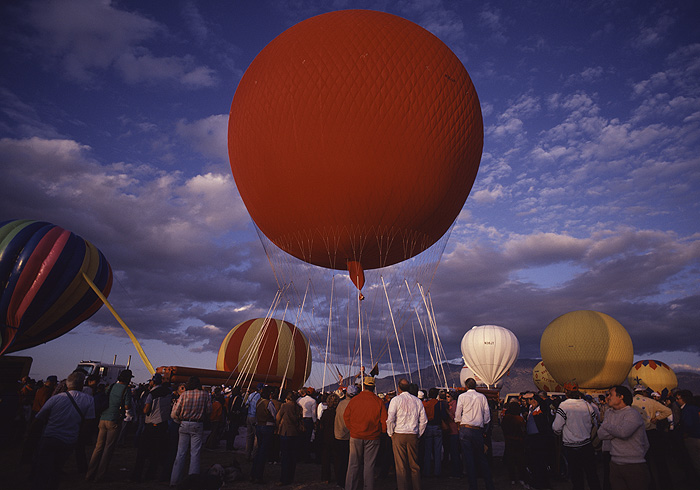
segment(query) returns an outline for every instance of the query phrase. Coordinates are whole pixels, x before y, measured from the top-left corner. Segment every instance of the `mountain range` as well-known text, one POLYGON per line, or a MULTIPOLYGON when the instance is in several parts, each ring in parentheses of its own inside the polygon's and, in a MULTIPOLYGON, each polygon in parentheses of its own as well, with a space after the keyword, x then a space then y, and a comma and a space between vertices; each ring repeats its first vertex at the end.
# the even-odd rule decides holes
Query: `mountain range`
MULTIPOLYGON (((375 378, 377 394, 395 390, 395 382, 402 378, 418 384, 421 388, 426 390, 432 387, 445 387, 444 379, 447 378, 447 385, 451 388, 460 386, 459 376, 463 365, 444 362, 440 369, 436 370, 432 365, 412 372, 393 375, 382 372, 375 378)), ((540 360, 536 359, 518 359, 505 376, 501 379, 500 388, 501 397, 508 393, 517 393, 527 391, 536 391, 537 389, 533 381, 532 371, 534 367, 540 360)), ((688 389, 695 394, 700 394, 700 373, 692 372, 676 372, 679 388, 688 389)), ((337 389, 338 383, 326 387, 325 392, 337 389)), ((343 383, 347 385, 347 378, 343 383)))

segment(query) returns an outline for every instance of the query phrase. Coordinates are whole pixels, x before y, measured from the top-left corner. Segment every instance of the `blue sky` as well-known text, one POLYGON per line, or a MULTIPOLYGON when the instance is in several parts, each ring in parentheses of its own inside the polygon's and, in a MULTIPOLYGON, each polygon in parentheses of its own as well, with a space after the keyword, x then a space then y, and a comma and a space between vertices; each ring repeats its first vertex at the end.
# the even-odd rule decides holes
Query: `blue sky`
MULTIPOLYGON (((232 325, 268 312, 278 285, 234 182, 227 158, 226 135, 229 108, 238 82, 252 60, 274 37, 303 19, 332 10, 358 7, 385 11, 407 18, 434 33, 456 53, 469 72, 481 100, 485 129, 484 152, 475 185, 452 231, 430 289, 440 335, 448 358, 458 358, 461 335, 473 325, 498 324, 514 330, 521 343, 521 357, 539 357, 539 336, 550 321, 571 310, 594 309, 611 315, 628 329, 635 347, 635 359, 657 358, 679 369, 700 369, 700 229, 700 34, 700 5, 695 1, 491 2, 459 1, 300 1, 160 2, 72 0, 54 1, 10 2, 1 6, 0 135, 0 219, 27 218, 51 221, 81 235, 102 249, 116 273, 110 301, 142 342, 154 365, 186 365, 214 368, 218 346, 232 325)), ((105 308, 63 338, 23 353, 34 357, 34 375, 67 374, 80 359, 124 360, 137 352, 105 308)), ((145 379, 146 369, 134 359, 135 373, 145 379)))

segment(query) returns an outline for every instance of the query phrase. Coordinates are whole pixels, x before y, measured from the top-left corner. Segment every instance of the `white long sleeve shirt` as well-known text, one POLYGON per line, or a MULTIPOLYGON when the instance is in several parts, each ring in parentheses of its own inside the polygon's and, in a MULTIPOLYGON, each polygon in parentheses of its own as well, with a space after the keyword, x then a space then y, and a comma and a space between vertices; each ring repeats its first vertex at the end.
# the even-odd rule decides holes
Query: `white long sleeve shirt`
MULTIPOLYGON (((562 435, 563 445, 569 447, 582 447, 590 442, 592 426, 595 420, 595 413, 587 402, 582 399, 565 399, 558 407, 552 427, 554 433, 562 435)), ((608 413, 606 410, 606 418, 608 413)))
POLYGON ((483 428, 490 422, 490 411, 486 397, 475 390, 471 389, 458 397, 455 414, 455 422, 461 425, 466 425, 483 428))
POLYGON ((298 405, 302 408, 303 414, 302 413, 303 418, 312 418, 314 424, 317 420, 317 403, 315 399, 308 395, 302 397, 297 400, 298 405))
POLYGON ((424 432, 428 422, 424 407, 421 401, 416 397, 407 392, 402 392, 391 400, 388 408, 387 427, 387 434, 391 437, 393 433, 406 434, 416 434, 420 437, 424 432))

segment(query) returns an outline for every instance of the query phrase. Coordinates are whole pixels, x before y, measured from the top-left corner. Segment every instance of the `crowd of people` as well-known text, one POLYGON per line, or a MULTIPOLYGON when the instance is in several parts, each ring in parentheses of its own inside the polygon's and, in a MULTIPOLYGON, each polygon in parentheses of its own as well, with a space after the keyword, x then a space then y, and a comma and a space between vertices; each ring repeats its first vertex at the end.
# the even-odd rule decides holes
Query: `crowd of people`
POLYGON ((467 378, 464 388, 457 391, 434 388, 425 391, 405 379, 398 381, 395 393, 375 394, 375 378, 361 373, 356 384, 324 394, 310 388, 294 391, 260 384, 246 388, 203 387, 197 376, 173 386, 156 373, 147 384, 134 385, 132 371, 122 370, 116 383, 105 387, 98 377, 75 371, 60 383, 55 375, 38 384, 25 377, 17 389, 18 404, 11 428, 2 431, 22 440, 21 463, 33 465, 32 489, 58 488, 65 461, 74 453, 78 470, 91 483, 105 480, 115 449, 130 429, 137 452, 130 471, 130 481, 157 481, 174 487, 201 473, 201 450, 224 447, 233 452, 235 439, 245 427, 245 457, 250 464, 249 480, 254 483, 272 483, 265 473, 270 463, 280 464, 278 485, 294 484, 297 463, 317 463, 321 481, 349 490, 373 490, 376 479, 393 478, 399 490, 420 490, 422 481, 434 478, 465 478, 471 490, 476 490, 479 477, 487 490, 494 490, 492 429, 499 423, 506 444, 503 459, 511 484, 534 489, 551 488, 550 477, 569 476, 573 489, 648 489, 674 488, 668 464, 672 457, 685 472, 684 480, 692 489, 700 472, 700 409, 697 401, 687 389, 661 395, 639 386, 633 391, 618 385, 596 398, 570 387, 565 400, 550 398, 546 392, 523 392, 517 401, 509 402, 499 418, 496 403, 477 390, 475 379, 467 378))

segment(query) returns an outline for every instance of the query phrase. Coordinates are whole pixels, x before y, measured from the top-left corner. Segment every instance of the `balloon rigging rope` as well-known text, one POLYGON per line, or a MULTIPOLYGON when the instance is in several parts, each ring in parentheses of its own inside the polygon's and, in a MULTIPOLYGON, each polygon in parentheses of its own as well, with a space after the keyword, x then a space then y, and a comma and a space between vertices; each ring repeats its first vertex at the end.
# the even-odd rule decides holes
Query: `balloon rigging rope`
POLYGON ((324 359, 323 379, 322 383, 322 387, 325 388, 326 371, 328 364, 328 358, 329 350, 331 343, 332 322, 333 302, 334 297, 335 275, 333 275, 331 286, 330 302, 329 307, 328 327, 327 331, 326 342, 326 349, 324 359))
POLYGON ((418 349, 416 340, 415 331, 415 326, 413 322, 412 323, 412 329, 414 344, 415 353, 416 357, 417 371, 418 373, 420 386, 423 386, 422 377, 419 359, 418 353, 418 349))
POLYGON ((431 332, 436 359, 435 367, 437 376, 439 376, 438 368, 442 371, 443 378, 445 385, 447 385, 447 381, 442 361, 444 360, 441 355, 440 350, 441 343, 437 329, 437 325, 434 316, 434 312, 428 302, 423 287, 419 284, 418 286, 427 314, 429 322, 431 328, 431 332))
MULTIPOLYGON (((283 328, 285 328, 285 323, 286 315, 288 308, 288 302, 285 306, 284 312, 282 316, 282 321, 277 326, 277 337, 270 360, 267 371, 266 380, 267 382, 268 377, 271 372, 273 363, 275 359, 275 355, 277 352, 280 345, 280 338, 282 334, 283 328)), ((282 381, 282 387, 286 379, 287 371, 291 357, 291 354, 288 350, 287 355, 287 364, 284 375, 282 381)), ((294 338, 292 331, 292 338, 290 342, 290 346, 293 347, 294 346, 293 342, 294 338)), ((293 329, 296 330, 296 324, 293 329)))
POLYGON ((390 315, 393 328, 396 338, 399 351, 404 369, 407 370, 407 366, 404 357, 403 350, 401 349, 401 345, 399 340, 398 333, 394 319, 393 313, 386 286, 386 283, 382 274, 381 278, 384 291, 385 295, 387 301, 388 309, 390 315))
MULTIPOLYGON (((232 368, 226 381, 227 383, 236 371, 242 361, 246 361, 249 355, 252 351, 252 345, 249 345, 246 351, 243 356, 239 356, 237 364, 232 368)), ((237 377, 234 386, 242 386, 243 383, 241 383, 243 377, 248 374, 242 369, 237 372, 237 377)), ((279 290, 278 290, 273 301, 273 303, 278 300, 278 298, 281 294, 279 290)), ((250 382, 248 385, 248 390, 250 387, 250 382)), ((252 379, 249 381, 252 382, 252 379)))
MULTIPOLYGON (((296 355, 298 354, 296 351, 296 343, 295 338, 297 334, 297 325, 301 312, 297 312, 297 317, 295 320, 293 328, 291 333, 291 337, 288 348, 287 353, 287 361, 280 389, 279 396, 281 400, 283 387, 287 384, 287 379, 290 364, 293 353, 296 361, 296 355)), ((304 373, 302 374, 302 378, 306 373, 306 367, 308 360, 304 365, 304 373)), ((307 354, 306 344, 305 343, 304 356, 308 355, 307 354)), ((285 307, 285 311, 283 319, 287 312, 287 307, 285 307)), ((296 375, 300 374, 295 372, 294 374, 296 375)))
POLYGON ((254 371, 252 368, 254 361, 254 357, 257 361, 258 356, 254 353, 257 353, 261 342, 261 339, 269 323, 269 317, 265 317, 262 327, 256 334, 244 357, 244 363, 238 378, 244 379, 249 377, 247 385, 248 391, 253 381, 254 371))
MULTIPOLYGON (((426 341, 426 347, 430 356, 436 374, 439 379, 439 376, 436 358, 433 354, 433 350, 431 350, 431 337, 428 332, 421 319, 417 307, 413 307, 418 322, 424 337, 426 341)), ((409 295, 412 297, 408 283, 406 283, 406 286, 409 291, 409 295)), ((422 291, 422 288, 420 284, 416 284, 420 291, 422 291)), ((416 355, 417 359, 418 357, 417 351, 416 355)), ((434 343, 434 337, 433 340, 433 345, 434 343)))

